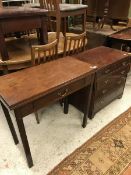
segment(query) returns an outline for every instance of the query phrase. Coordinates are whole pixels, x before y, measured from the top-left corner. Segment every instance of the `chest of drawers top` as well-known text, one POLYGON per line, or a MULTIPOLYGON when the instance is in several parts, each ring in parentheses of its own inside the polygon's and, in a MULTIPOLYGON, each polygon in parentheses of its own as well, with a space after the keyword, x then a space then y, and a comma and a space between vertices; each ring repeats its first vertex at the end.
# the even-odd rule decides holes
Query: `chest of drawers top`
POLYGON ((130 57, 129 56, 127 52, 120 51, 115 49, 102 46, 95 48, 84 52, 77 55, 75 56, 79 59, 92 65, 93 66, 97 66, 98 71, 106 67, 114 64, 121 63, 121 60, 123 65, 127 63, 123 63, 123 61, 128 60, 127 62, 128 62, 130 57))
POLYGON ((56 60, 43 64, 26 69, 10 74, 0 77, 0 96, 6 103, 10 109, 14 109, 17 106, 21 104, 21 105, 26 103, 24 102, 30 102, 39 98, 43 97, 43 95, 46 95, 56 90, 72 83, 76 81, 86 77, 94 72, 94 70, 90 65, 79 60, 75 59, 71 57, 67 57, 60 59, 56 60))

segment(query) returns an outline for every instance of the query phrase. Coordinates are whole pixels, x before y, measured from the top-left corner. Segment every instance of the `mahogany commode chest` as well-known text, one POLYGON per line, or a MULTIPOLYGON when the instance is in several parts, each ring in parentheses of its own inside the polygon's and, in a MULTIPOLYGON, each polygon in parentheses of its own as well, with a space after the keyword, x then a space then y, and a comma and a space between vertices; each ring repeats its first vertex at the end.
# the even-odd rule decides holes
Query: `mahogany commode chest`
MULTIPOLYGON (((94 79, 94 70, 91 65, 78 60, 71 57, 66 57, 58 60, 52 61, 48 63, 43 64, 10 74, 0 77, 0 99, 4 113, 11 131, 15 144, 18 144, 18 139, 12 122, 8 110, 13 110, 15 115, 16 120, 22 141, 26 156, 29 167, 33 167, 33 163, 29 145, 23 121, 23 117, 24 117, 51 103, 59 100, 64 98, 73 93, 85 87, 85 94, 86 92, 85 101, 85 105, 83 123, 82 127, 85 127, 87 123, 87 119, 89 111, 91 92, 94 79)), ((67 113, 68 111, 68 103, 66 103, 64 112, 67 113)))
MULTIPOLYGON (((90 119, 91 118, 95 115, 94 114, 114 100, 114 99, 121 98, 122 96, 125 85, 127 74, 129 71, 130 67, 129 62, 130 62, 130 58, 127 52, 123 52, 118 50, 102 46, 84 52, 77 55, 76 54, 76 58, 88 63, 90 63, 92 66, 97 67, 95 75, 94 85, 93 86, 93 90, 89 115, 90 119)), ((71 95, 69 99, 71 104, 72 104, 82 111, 83 111, 84 104, 84 100, 83 100, 85 95, 83 90, 80 91, 75 93, 71 95)))

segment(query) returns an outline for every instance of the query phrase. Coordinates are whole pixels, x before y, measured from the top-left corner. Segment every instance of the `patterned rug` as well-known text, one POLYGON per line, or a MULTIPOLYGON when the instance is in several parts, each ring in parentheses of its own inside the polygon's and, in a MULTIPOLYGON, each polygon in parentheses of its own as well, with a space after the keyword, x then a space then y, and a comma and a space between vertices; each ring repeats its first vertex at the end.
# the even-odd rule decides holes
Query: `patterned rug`
POLYGON ((105 127, 93 137, 84 144, 70 155, 66 158, 49 173, 48 175, 131 175, 131 165, 130 167, 131 159, 131 108, 129 108, 129 109, 105 127))

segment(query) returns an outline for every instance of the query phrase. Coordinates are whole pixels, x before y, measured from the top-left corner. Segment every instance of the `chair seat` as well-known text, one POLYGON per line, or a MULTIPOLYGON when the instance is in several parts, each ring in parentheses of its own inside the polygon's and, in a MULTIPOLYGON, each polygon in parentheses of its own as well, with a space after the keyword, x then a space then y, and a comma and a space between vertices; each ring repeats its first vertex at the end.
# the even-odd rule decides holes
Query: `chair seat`
MULTIPOLYGON (((60 4, 60 11, 71 11, 80 9, 84 9, 88 7, 88 5, 78 4, 69 4, 64 3, 60 4)), ((38 8, 41 6, 39 5, 41 4, 37 3, 30 4, 29 3, 27 4, 22 5, 25 6, 34 8, 38 8)))
POLYGON ((80 9, 84 9, 88 7, 87 5, 79 4, 60 4, 60 11, 71 11, 80 9))
MULTIPOLYGON (((16 37, 8 38, 7 37, 6 42, 9 55, 9 60, 5 61, 2 61, 1 55, 0 58, 0 70, 1 70, 5 69, 3 67, 4 65, 8 66, 8 70, 20 69, 23 68, 30 67, 31 65, 31 45, 38 45, 38 42, 36 34, 31 34, 28 36, 22 36, 22 38, 18 39, 14 38, 16 37)), ((60 33, 60 35, 58 47, 58 55, 62 55, 64 51, 64 39, 65 39, 62 33, 60 33)), ((53 42, 56 38, 56 32, 49 32, 48 35, 48 43, 49 43, 53 42)), ((67 36, 75 36, 78 34, 68 33, 67 32, 67 36)))
MULTIPOLYGON (((64 50, 64 48, 65 36, 64 38, 62 31, 60 34, 58 48, 58 55, 63 54, 64 50)), ((48 35, 48 42, 50 43, 56 39, 56 32, 49 32, 48 35)), ((75 36, 78 34, 72 33, 66 33, 66 36, 75 36)))

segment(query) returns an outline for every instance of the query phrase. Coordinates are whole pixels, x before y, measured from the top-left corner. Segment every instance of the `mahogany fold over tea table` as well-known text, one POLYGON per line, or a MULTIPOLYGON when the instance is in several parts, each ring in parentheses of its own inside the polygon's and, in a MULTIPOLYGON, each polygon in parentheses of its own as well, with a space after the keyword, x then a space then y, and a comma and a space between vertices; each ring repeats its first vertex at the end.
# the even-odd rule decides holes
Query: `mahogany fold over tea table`
MULTIPOLYGON (((83 88, 84 88, 86 92, 85 99, 85 106, 83 122, 82 126, 85 127, 87 123, 87 119, 90 105, 90 101, 92 89, 92 85, 94 80, 94 73, 95 69, 92 68, 90 64, 83 62, 72 57, 66 57, 61 59, 23 70, 10 74, 0 77, 0 98, 3 110, 13 137, 15 144, 18 144, 18 139, 12 122, 8 110, 13 110, 14 112, 19 131, 23 145, 29 167, 33 167, 33 162, 24 125, 23 121, 23 117, 24 117, 51 103, 59 100, 65 98, 69 95, 83 88)), ((64 106, 64 113, 68 113, 68 99, 64 106)))

